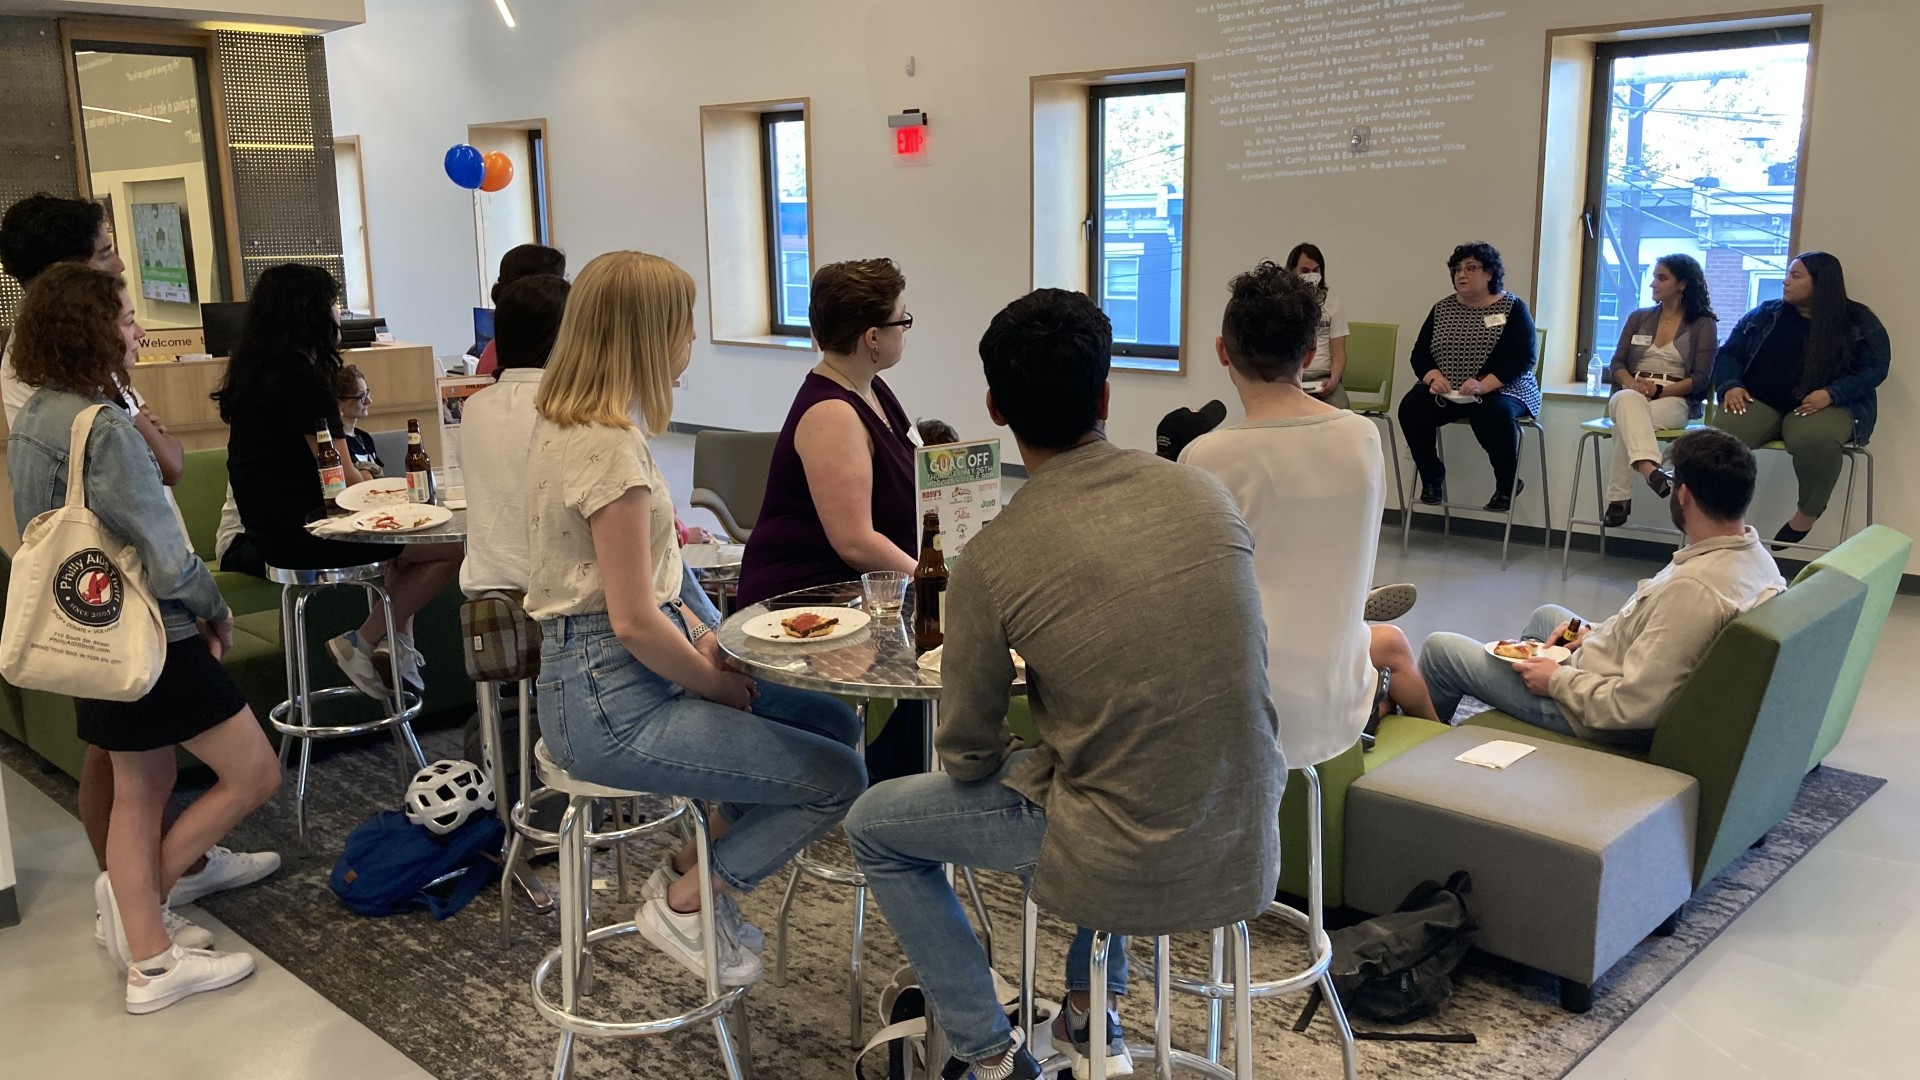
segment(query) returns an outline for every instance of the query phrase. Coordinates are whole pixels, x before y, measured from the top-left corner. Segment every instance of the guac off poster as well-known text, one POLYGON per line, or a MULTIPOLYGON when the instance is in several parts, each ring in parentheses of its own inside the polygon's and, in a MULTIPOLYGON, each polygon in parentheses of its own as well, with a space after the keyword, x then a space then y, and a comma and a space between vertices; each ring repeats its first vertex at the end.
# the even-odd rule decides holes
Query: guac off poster
POLYGON ((916 478, 920 494, 919 511, 922 518, 926 510, 936 510, 940 513, 943 553, 950 564, 1001 509, 1001 455, 999 439, 950 444, 919 448, 916 453, 916 478))

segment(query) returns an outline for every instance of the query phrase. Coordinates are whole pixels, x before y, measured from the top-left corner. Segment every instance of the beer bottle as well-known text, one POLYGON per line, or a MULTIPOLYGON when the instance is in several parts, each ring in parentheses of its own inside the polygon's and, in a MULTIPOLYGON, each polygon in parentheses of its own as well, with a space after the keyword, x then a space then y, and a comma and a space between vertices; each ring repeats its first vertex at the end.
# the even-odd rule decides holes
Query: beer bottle
POLYGON ((316 453, 320 480, 327 514, 333 516, 343 512, 336 501, 345 489, 345 476, 341 457, 334 443, 329 424, 323 420, 318 423, 316 434, 316 453))
POLYGON ((408 447, 405 458, 405 466, 410 500, 415 503, 431 503, 435 501, 430 460, 423 447, 419 421, 415 419, 408 419, 408 447))
POLYGON ((939 512, 928 510, 924 516, 920 558, 913 575, 915 595, 915 616, 914 627, 916 652, 925 653, 942 645, 944 640, 944 599, 949 577, 942 548, 939 512))

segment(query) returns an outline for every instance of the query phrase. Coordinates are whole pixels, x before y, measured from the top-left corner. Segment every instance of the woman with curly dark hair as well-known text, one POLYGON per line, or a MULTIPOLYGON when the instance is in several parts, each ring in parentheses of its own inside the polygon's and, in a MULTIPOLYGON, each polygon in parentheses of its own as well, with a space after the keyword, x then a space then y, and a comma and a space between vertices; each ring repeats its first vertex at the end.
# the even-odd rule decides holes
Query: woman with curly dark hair
POLYGON ((158 465, 125 406, 121 388, 144 336, 122 277, 80 264, 62 264, 39 274, 23 299, 12 352, 15 376, 34 392, 16 418, 8 444, 15 516, 22 525, 66 502, 69 484, 83 484, 86 504, 109 534, 132 547, 159 608, 168 643, 160 676, 147 695, 134 702, 74 699, 76 726, 81 740, 110 754, 114 799, 106 846, 106 870, 94 883, 103 940, 124 976, 126 1011, 151 1014, 191 995, 237 983, 254 971, 250 955, 211 952, 212 934, 170 913, 166 899, 186 871, 277 789, 280 773, 275 756, 239 688, 218 661, 232 643, 232 615, 205 564, 195 556, 165 495, 158 465), (165 829, 162 816, 175 782, 176 746, 184 746, 217 774, 215 784, 165 829), (86 422, 84 475, 76 475, 70 455, 73 429, 86 422))
POLYGON ((1446 501, 1444 465, 1438 453, 1439 429, 1452 421, 1466 419, 1492 463, 1496 489, 1484 509, 1505 513, 1522 485, 1516 477, 1520 441, 1519 418, 1541 413, 1541 394, 1534 372, 1537 350, 1534 322, 1523 300, 1504 290, 1504 268, 1499 251, 1483 241, 1456 246, 1447 263, 1455 292, 1434 305, 1417 338, 1409 361, 1420 384, 1403 397, 1397 416, 1421 479, 1420 502, 1434 506, 1446 501))
POLYGON ((329 641, 329 653, 357 688, 381 701, 389 697, 388 679, 396 675, 413 689, 425 689, 419 671, 422 660, 412 641, 412 618, 455 578, 464 549, 458 544, 396 546, 315 538, 304 526, 325 513, 325 497, 319 480, 316 429, 326 422, 350 485, 364 480, 345 441, 337 387, 343 369, 339 351, 338 284, 326 269, 287 263, 265 270, 251 292, 245 329, 230 358, 225 382, 213 396, 229 429, 228 475, 246 536, 268 567, 310 569, 387 563, 387 587, 398 632, 395 642, 385 642, 385 619, 376 608, 361 627, 329 641))
POLYGON ((1603 519, 1608 528, 1625 524, 1630 513, 1633 475, 1636 471, 1662 500, 1670 496, 1672 478, 1658 466, 1661 455, 1655 432, 1659 429, 1676 429, 1703 415, 1704 403, 1711 390, 1711 369, 1718 344, 1717 325, 1704 272, 1694 257, 1674 253, 1657 260, 1649 288, 1655 305, 1633 311, 1623 324, 1610 370, 1616 390, 1608 405, 1613 424, 1613 461, 1607 489, 1608 505, 1603 519))

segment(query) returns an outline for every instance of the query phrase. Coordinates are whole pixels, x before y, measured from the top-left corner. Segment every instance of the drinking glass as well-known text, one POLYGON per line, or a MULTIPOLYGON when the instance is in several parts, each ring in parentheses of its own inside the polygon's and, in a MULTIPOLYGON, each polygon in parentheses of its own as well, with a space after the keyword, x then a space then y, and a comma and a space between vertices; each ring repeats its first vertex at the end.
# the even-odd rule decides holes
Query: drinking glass
POLYGON ((880 571, 863 574, 861 578, 866 611, 876 620, 899 617, 911 578, 908 573, 897 571, 880 571))

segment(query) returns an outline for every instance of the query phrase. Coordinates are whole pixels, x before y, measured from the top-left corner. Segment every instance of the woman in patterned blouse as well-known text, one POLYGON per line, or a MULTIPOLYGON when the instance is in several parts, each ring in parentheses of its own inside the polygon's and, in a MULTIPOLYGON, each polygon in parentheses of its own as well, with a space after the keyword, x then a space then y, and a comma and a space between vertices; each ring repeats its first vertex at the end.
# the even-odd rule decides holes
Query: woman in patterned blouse
POLYGON ((1419 334, 1409 359, 1420 385, 1411 389, 1399 405, 1398 418, 1421 479, 1420 502, 1435 506, 1445 501, 1445 467, 1437 450, 1439 428, 1455 421, 1466 420, 1491 461, 1496 489, 1484 509, 1505 513, 1523 484, 1516 477, 1520 440, 1519 419, 1540 414, 1541 395, 1534 371, 1537 348, 1534 324, 1525 302, 1503 288, 1504 269, 1499 252, 1488 243, 1474 242, 1458 246, 1447 261, 1455 292, 1434 305, 1419 334))

